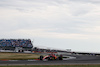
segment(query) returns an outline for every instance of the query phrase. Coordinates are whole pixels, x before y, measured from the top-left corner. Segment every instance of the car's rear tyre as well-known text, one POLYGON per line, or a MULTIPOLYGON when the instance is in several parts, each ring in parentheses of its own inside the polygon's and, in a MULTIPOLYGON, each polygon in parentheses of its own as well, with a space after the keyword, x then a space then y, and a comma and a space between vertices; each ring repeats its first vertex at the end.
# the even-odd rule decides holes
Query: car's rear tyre
POLYGON ((63 60, 63 58, 61 54, 58 58, 59 60, 63 60))
POLYGON ((43 60, 43 56, 41 54, 40 59, 41 60, 43 60))

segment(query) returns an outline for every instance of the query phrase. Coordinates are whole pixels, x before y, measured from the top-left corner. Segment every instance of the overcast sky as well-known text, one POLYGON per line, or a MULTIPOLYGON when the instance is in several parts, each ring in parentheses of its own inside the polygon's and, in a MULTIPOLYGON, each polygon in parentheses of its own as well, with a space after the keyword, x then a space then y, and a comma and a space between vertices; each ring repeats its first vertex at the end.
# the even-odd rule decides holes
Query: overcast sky
POLYGON ((64 49, 64 50, 68 49, 72 49, 72 51, 79 51, 96 52, 100 52, 100 0, 0 0, 0 39, 4 38, 5 39, 20 39, 30 39, 35 42, 33 44, 34 46, 38 46, 51 48, 64 49))

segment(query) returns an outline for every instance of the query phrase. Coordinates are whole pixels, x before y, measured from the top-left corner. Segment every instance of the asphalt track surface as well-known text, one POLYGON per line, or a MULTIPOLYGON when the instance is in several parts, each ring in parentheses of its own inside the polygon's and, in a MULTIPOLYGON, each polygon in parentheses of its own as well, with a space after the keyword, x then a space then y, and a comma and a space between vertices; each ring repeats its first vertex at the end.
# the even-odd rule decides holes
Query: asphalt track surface
POLYGON ((47 61, 33 60, 24 60, 12 61, 14 60, 10 61, 0 61, 0 65, 77 65, 84 64, 82 65, 89 64, 100 64, 100 56, 94 56, 80 55, 71 55, 69 56, 76 57, 76 59, 64 60, 55 60, 47 61))

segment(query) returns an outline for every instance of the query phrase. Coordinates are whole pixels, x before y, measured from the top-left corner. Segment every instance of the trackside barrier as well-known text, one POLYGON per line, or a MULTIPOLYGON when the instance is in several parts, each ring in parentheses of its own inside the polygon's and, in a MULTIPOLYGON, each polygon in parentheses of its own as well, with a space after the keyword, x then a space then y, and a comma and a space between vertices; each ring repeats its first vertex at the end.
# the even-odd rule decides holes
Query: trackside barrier
POLYGON ((0 50, 0 52, 15 52, 12 50, 0 50))
POLYGON ((47 54, 51 53, 49 54, 54 53, 59 53, 57 52, 42 52, 36 51, 32 51, 32 53, 49 53, 47 54))
POLYGON ((65 55, 63 54, 68 55, 72 55, 72 53, 61 52, 57 52, 59 56, 60 55, 65 55))

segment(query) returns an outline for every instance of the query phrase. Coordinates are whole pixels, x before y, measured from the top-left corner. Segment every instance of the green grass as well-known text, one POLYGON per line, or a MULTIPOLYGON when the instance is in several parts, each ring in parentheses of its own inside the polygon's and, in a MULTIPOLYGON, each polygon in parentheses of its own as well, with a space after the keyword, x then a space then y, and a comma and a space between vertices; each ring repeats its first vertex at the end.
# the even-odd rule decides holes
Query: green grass
POLYGON ((21 65, 23 66, 0 66, 1 67, 100 67, 100 65, 31 65, 25 66, 21 65))
POLYGON ((34 59, 39 58, 40 55, 36 54, 31 54, 19 53, 12 53, 4 52, 0 52, 0 60, 21 60, 34 59))

